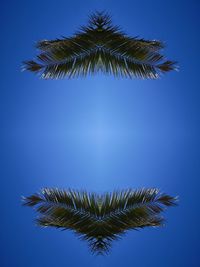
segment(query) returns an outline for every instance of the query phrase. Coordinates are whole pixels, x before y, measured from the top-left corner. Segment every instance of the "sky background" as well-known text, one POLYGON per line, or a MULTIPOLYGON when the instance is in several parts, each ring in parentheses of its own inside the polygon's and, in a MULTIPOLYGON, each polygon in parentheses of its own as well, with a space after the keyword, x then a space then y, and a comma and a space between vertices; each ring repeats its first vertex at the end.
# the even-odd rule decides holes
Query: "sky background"
POLYGON ((1 94, 0 98, 1 130, 1 185, 0 189, 1 199, 1 234, 0 267, 50 267, 65 266, 120 267, 124 266, 145 267, 178 267, 199 266, 199 184, 199 140, 199 41, 198 37, 199 7, 198 1, 158 0, 140 0, 132 1, 123 0, 46 1, 25 0, 5 1, 1 2, 1 94), (70 232, 64 232, 54 229, 41 229, 35 226, 34 220, 36 215, 33 209, 21 207, 21 195, 27 196, 44 187, 83 189, 100 193, 117 189, 151 187, 156 187, 173 196, 178 195, 180 199, 178 207, 170 208, 165 214, 167 221, 165 228, 149 229, 129 232, 118 242, 114 242, 110 255, 103 257, 91 255, 86 243, 80 241, 70 232), (84 78, 56 80, 42 80, 30 72, 20 72, 21 62, 32 58, 36 55, 35 42, 42 39, 55 39, 62 35, 71 36, 80 26, 87 23, 87 15, 96 10, 106 10, 112 15, 114 24, 119 25, 129 35, 149 39, 163 40, 167 46, 164 52, 168 58, 179 62, 180 71, 169 73, 158 80, 118 79, 111 76, 97 75, 84 78))

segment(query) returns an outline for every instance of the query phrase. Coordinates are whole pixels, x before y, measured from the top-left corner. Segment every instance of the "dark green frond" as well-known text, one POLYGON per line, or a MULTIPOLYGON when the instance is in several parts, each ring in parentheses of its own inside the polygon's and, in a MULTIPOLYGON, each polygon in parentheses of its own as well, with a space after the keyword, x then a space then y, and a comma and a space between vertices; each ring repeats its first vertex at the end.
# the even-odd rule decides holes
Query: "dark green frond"
POLYGON ((28 206, 35 207, 40 216, 37 220, 38 225, 46 227, 54 227, 74 231, 82 239, 87 241, 91 250, 93 253, 102 254, 107 253, 111 247, 111 243, 129 230, 134 229, 138 229, 152 226, 152 227, 162 225, 164 220, 160 214, 164 211, 166 207, 175 205, 177 199, 168 195, 159 193, 159 190, 155 189, 127 190, 99 195, 92 193, 82 192, 71 190, 66 190, 52 189, 44 188, 39 194, 35 194, 28 197, 24 198, 24 205, 28 206))
POLYGON ((38 73, 42 78, 49 79, 54 79, 66 77, 72 77, 85 76, 89 74, 94 74, 100 72, 107 74, 111 74, 115 76, 128 77, 148 78, 153 79, 158 78, 161 74, 176 69, 175 62, 167 60, 165 58, 159 51, 164 47, 162 42, 154 40, 146 40, 128 36, 119 29, 119 27, 112 25, 111 17, 107 14, 103 12, 96 12, 89 17, 89 21, 87 26, 81 27, 80 31, 70 38, 64 37, 60 39, 38 41, 37 48, 41 51, 36 60, 32 60, 24 62, 24 69, 27 70, 38 73))

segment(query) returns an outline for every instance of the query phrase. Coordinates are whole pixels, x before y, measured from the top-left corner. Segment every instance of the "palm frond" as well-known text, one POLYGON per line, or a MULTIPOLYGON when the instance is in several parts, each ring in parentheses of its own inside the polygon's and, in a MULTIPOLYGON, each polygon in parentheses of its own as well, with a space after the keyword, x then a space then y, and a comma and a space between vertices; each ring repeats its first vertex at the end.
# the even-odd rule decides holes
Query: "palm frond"
POLYGON ((118 191, 111 193, 107 193, 103 195, 98 195, 94 193, 81 192, 72 190, 67 190, 51 189, 45 188, 40 193, 24 198, 24 205, 32 207, 35 207, 40 216, 37 220, 38 225, 46 227, 54 227, 74 231, 82 239, 87 241, 91 250, 93 253, 102 254, 107 253, 111 247, 112 241, 119 238, 129 230, 153 226, 158 226, 162 225, 164 220, 160 214, 164 211, 166 207, 176 205, 176 198, 170 196, 165 194, 161 194, 158 189, 151 189, 131 190, 118 191))
POLYGON ((111 74, 115 76, 128 77, 149 78, 153 79, 157 78, 163 73, 176 69, 176 62, 168 60, 159 52, 164 46, 161 41, 139 39, 138 37, 129 37, 116 26, 112 25, 111 17, 107 14, 102 12, 96 12, 89 17, 88 25, 83 27, 71 37, 62 37, 61 39, 51 40, 45 40, 37 42, 37 48, 41 51, 36 60, 24 61, 24 69, 29 71, 38 73, 42 78, 49 79, 56 79, 66 77, 72 77, 85 76, 89 74, 94 74, 100 72, 107 74, 111 74))

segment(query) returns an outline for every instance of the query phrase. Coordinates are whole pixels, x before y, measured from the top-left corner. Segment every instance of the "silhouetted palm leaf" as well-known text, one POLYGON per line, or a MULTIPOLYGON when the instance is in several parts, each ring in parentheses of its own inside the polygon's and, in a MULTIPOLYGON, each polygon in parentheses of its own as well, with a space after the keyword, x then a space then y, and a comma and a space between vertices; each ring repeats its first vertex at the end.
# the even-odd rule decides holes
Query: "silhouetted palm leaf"
POLYGON ((98 195, 93 193, 81 192, 69 190, 67 191, 55 189, 44 189, 39 194, 35 194, 28 197, 24 198, 24 205, 31 206, 35 206, 37 211, 40 215, 36 222, 41 226, 52 227, 71 230, 78 234, 82 239, 87 240, 92 252, 100 254, 108 252, 111 246, 111 242, 117 239, 128 230, 142 228, 152 226, 159 226, 163 224, 163 218, 159 215, 168 206, 172 206, 176 204, 176 198, 161 193, 156 189, 127 190, 119 192, 107 193, 103 195, 98 195))
POLYGON ((158 78, 161 73, 176 69, 175 62, 167 60, 160 53, 160 51, 163 47, 163 43, 154 40, 152 41, 130 37, 124 33, 116 26, 112 25, 110 16, 104 13, 97 12, 90 16, 89 23, 73 36, 69 38, 65 37, 51 41, 45 40, 38 42, 37 47, 41 52, 37 57, 36 61, 33 60, 24 62, 24 69, 38 73, 45 79, 50 78, 76 77, 82 75, 93 74, 99 72, 111 74, 115 76, 149 78, 158 78))

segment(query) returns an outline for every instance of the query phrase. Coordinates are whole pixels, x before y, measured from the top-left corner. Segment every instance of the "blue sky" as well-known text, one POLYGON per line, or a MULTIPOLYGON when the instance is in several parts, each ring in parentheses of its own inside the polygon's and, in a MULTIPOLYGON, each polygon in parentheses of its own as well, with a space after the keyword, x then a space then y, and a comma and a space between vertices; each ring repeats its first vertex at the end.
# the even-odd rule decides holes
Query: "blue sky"
POLYGON ((161 1, 155 0, 129 1, 125 0, 77 1, 26 1, 2 1, 1 16, 2 38, 1 45, 2 57, 1 66, 1 142, 1 234, 2 244, 0 266, 5 267, 18 267, 97 266, 172 267, 198 266, 199 224, 199 135, 199 91, 198 87, 199 63, 197 59, 199 52, 198 26, 199 20, 199 1, 181 1, 175 0, 161 1), (169 209, 165 214, 167 220, 166 227, 157 229, 146 229, 136 232, 129 232, 121 241, 113 243, 113 249, 108 257, 97 257, 90 255, 86 244, 80 241, 70 232, 63 232, 52 229, 40 229, 34 225, 35 211, 21 206, 21 196, 31 194, 44 187, 72 188, 98 192, 111 191, 115 189, 151 187, 158 187, 163 191, 172 195, 179 195, 180 202, 178 207, 169 209), (180 71, 169 73, 158 80, 116 79, 111 76, 98 75, 86 78, 55 80, 42 80, 30 73, 20 71, 21 61, 33 58, 36 54, 34 43, 42 39, 54 39, 62 35, 69 36, 80 26, 87 22, 87 15, 96 10, 106 10, 113 16, 113 23, 120 25, 128 35, 149 39, 158 39, 164 41, 167 46, 164 52, 168 58, 179 62, 180 71))

